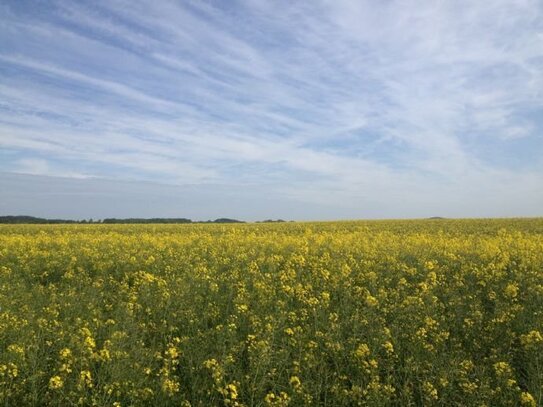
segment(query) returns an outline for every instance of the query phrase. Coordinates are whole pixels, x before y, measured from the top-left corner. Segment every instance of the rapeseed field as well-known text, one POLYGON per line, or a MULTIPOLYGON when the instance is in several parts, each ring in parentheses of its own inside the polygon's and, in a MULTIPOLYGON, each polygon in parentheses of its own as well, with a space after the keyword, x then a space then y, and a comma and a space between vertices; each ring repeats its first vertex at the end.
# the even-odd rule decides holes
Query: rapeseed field
POLYGON ((357 406, 533 406, 543 405, 543 219, 512 219, 504 220, 435 220, 221 225, 0 225, 0 403, 6 406, 357 406))

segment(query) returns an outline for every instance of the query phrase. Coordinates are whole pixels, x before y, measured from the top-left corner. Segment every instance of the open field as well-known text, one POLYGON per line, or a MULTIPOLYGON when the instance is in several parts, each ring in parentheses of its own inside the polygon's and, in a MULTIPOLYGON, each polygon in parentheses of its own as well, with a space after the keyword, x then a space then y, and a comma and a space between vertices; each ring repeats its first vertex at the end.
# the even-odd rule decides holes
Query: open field
POLYGON ((512 219, 504 220, 439 220, 221 225, 0 225, 0 402, 12 406, 39 405, 156 406, 351 405, 534 406, 543 404, 543 219, 512 219))

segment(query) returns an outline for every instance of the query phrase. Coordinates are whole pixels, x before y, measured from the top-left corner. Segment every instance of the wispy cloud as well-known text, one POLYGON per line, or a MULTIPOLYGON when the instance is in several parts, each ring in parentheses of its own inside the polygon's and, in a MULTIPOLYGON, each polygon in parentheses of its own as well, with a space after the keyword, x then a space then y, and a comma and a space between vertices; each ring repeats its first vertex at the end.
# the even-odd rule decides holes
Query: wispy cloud
POLYGON ((337 208, 337 218, 346 213, 364 215, 373 207, 384 216, 412 216, 420 208, 458 215, 484 214, 483 205, 497 214, 502 201, 510 215, 529 213, 515 198, 520 196, 542 206, 543 202, 543 5, 536 0, 480 2, 399 2, 333 1, 272 3, 254 0, 233 3, 113 1, 56 3, 46 6, 13 1, 0 8, 0 148, 3 152, 0 171, 75 177, 87 176, 177 184, 265 185, 294 202, 313 202, 337 208))

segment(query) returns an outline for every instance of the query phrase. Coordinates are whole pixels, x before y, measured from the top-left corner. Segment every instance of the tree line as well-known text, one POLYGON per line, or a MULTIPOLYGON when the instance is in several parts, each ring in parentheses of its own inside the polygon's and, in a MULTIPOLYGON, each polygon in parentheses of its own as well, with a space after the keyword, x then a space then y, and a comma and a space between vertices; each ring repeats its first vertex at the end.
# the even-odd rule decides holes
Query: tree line
POLYGON ((196 221, 186 218, 108 218, 95 220, 91 219, 76 220, 58 219, 51 219, 29 216, 0 216, 0 223, 3 224, 148 224, 152 223, 157 224, 177 224, 200 223, 245 223, 244 221, 228 218, 219 218, 214 220, 200 221, 196 221))

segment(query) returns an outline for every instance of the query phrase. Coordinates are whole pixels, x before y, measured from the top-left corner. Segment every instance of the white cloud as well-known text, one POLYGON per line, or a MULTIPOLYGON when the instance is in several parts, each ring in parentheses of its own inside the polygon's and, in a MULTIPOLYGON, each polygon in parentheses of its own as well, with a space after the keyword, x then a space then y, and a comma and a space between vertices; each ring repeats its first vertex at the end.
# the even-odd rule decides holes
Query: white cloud
POLYGON ((56 165, 52 165, 49 161, 42 159, 25 158, 17 161, 13 169, 13 172, 19 174, 46 176, 54 176, 58 177, 82 179, 89 178, 89 176, 84 174, 79 173, 60 168, 56 165))

